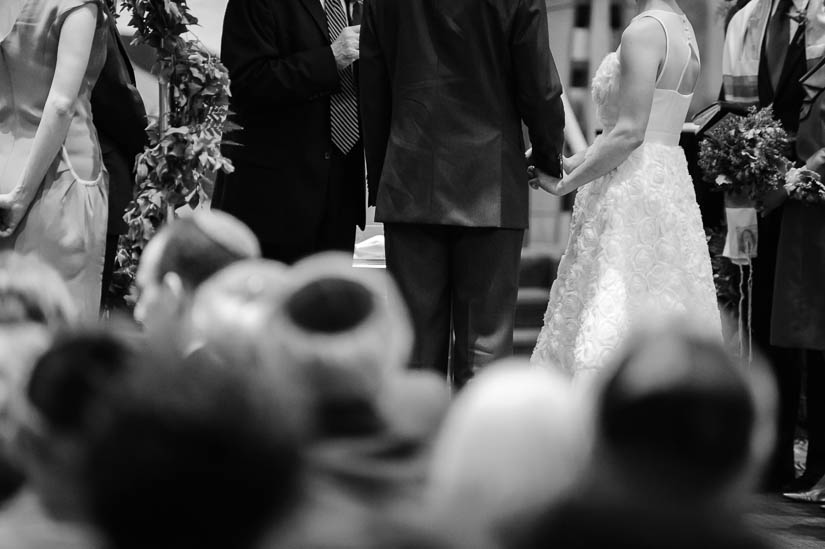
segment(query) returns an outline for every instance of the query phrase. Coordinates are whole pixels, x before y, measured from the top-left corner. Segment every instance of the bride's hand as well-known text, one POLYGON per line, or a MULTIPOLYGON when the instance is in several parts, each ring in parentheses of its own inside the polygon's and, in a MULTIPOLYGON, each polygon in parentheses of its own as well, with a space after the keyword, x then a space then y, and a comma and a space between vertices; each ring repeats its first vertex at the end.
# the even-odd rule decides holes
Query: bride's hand
POLYGON ((566 174, 569 174, 577 168, 584 162, 585 158, 585 153, 586 152, 582 151, 569 157, 563 157, 563 169, 566 174))
POLYGON ((535 167, 530 167, 529 172, 530 177, 529 184, 534 189, 541 189, 556 196, 562 196, 569 193, 572 189, 569 189, 564 178, 557 178, 543 172, 535 167))
POLYGON ((0 194, 0 237, 8 237, 12 235, 24 217, 29 207, 30 203, 17 193, 11 192, 12 193, 0 194))

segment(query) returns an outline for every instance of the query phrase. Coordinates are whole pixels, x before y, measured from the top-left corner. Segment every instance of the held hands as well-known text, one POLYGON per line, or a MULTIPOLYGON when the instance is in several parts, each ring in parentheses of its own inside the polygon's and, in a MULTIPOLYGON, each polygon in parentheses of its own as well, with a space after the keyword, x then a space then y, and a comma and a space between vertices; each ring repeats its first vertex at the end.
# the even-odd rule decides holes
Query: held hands
POLYGON ((541 189, 556 196, 563 196, 571 191, 565 189, 565 180, 550 175, 531 165, 528 169, 528 174, 529 178, 528 183, 534 189, 541 189))
POLYGON ((566 174, 570 174, 572 172, 582 164, 585 160, 585 150, 570 157, 564 157, 562 162, 563 166, 563 170, 566 174))
POLYGON ((4 194, 0 194, 0 237, 8 237, 12 235, 25 215, 31 203, 18 193, 11 192, 4 194))
POLYGON ((359 59, 360 24, 344 28, 336 39, 332 42, 331 47, 338 69, 342 70, 348 67, 355 61, 359 59))

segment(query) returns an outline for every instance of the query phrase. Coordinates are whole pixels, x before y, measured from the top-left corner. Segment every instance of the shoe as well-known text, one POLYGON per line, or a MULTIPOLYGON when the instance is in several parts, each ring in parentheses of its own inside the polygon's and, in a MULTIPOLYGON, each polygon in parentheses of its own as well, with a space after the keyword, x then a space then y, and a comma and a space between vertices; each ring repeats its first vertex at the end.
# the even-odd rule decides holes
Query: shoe
POLYGON ((791 492, 795 493, 808 491, 812 490, 823 477, 822 473, 814 472, 807 472, 782 486, 781 492, 791 492))
POLYGON ((797 492, 786 492, 781 495, 784 497, 792 501, 806 503, 825 503, 825 491, 818 489, 812 490, 797 492))

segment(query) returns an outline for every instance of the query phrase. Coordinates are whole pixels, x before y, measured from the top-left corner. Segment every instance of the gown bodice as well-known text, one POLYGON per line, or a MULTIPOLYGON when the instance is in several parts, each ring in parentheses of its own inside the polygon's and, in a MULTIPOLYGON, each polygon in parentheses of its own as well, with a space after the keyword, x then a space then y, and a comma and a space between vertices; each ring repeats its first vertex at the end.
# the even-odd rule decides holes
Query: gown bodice
MULTIPOLYGON (((668 52, 662 65, 657 87, 654 91, 649 120, 645 136, 645 143, 655 143, 672 146, 678 145, 684 123, 693 98, 693 93, 683 93, 679 91, 694 54, 699 58, 695 45, 695 36, 688 20, 680 14, 657 10, 649 10, 638 15, 637 18, 649 17, 659 22, 665 31, 668 52), (665 73, 669 63, 679 62, 669 55, 675 48, 673 42, 677 40, 687 41, 689 55, 686 60, 682 60, 681 76, 675 89, 658 88, 661 78, 665 73)), ((621 63, 619 50, 607 55, 597 70, 592 83, 592 95, 599 119, 606 133, 615 126, 618 117, 621 63)))

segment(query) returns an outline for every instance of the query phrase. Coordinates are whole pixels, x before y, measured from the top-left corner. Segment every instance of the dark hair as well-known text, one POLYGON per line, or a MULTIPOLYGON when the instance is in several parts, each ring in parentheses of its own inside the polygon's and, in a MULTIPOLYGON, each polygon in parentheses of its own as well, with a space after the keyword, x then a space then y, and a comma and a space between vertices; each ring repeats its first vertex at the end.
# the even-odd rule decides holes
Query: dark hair
MULTIPOLYGON (((344 337, 367 321, 375 312, 373 296, 362 283, 342 277, 330 276, 311 281, 295 290, 285 301, 284 308, 286 315, 302 333, 312 336, 339 336, 344 337)), ((338 390, 353 382, 352 378, 332 376, 331 371, 336 369, 336 365, 323 363, 316 358, 301 366, 316 397, 315 411, 318 434, 326 438, 330 438, 374 435, 386 427, 377 409, 372 395, 367 396, 358 391, 353 394, 344 391, 339 394, 338 390), (326 390, 331 385, 335 385, 335 391, 326 390)), ((346 369, 342 362, 340 370, 346 369)))
POLYGON ((685 358, 692 380, 636 396, 628 395, 623 382, 623 375, 636 356, 634 348, 624 357, 603 393, 598 419, 602 439, 617 457, 630 468, 646 469, 639 474, 660 484, 664 478, 668 482, 685 483, 683 495, 717 489, 745 467, 750 455, 750 442, 754 427, 756 412, 751 395, 720 346, 707 341, 683 338, 685 358))
POLYGON ((67 433, 80 433, 86 430, 96 405, 104 392, 129 369, 134 355, 133 351, 127 344, 110 334, 88 332, 61 336, 36 363, 29 380, 26 393, 30 403, 36 409, 51 428, 67 433))
POLYGON ((209 235, 194 218, 181 218, 168 228, 163 237, 162 248, 155 273, 158 280, 168 273, 176 273, 188 287, 195 288, 214 274, 235 261, 252 257, 241 249, 232 249, 225 243, 209 235))
POLYGON ((157 364, 142 370, 115 399, 108 416, 90 442, 87 481, 92 518, 114 549, 244 549, 252 547, 291 507, 299 494, 300 465, 298 440, 289 419, 293 411, 284 409, 283 403, 262 377, 228 367, 209 355, 195 354, 183 364, 157 364))

